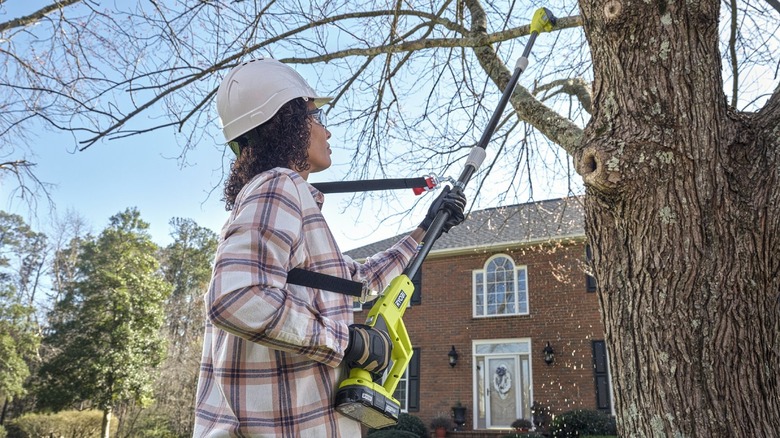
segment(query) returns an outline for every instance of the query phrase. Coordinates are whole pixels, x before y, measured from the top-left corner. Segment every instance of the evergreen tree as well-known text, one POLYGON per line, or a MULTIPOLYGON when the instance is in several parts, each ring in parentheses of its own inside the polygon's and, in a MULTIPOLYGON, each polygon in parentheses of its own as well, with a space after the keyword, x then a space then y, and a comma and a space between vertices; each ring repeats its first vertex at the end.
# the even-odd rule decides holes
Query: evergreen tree
POLYGON ((55 307, 58 316, 45 342, 56 349, 54 356, 44 364, 40 372, 42 388, 40 394, 41 407, 59 410, 86 402, 104 411, 103 437, 107 437, 113 409, 121 403, 135 402, 143 405, 151 401, 153 377, 152 372, 165 358, 165 345, 158 332, 163 323, 165 301, 172 289, 162 276, 159 263, 155 257, 158 247, 152 242, 147 230, 149 225, 142 220, 137 209, 128 209, 110 218, 110 225, 95 239, 83 244, 77 265, 78 275, 76 280, 66 285, 64 297, 55 307))
POLYGON ((0 211, 0 401, 2 405, 0 415, 0 424, 3 424, 7 407, 11 400, 25 393, 24 383, 30 374, 30 366, 35 359, 39 344, 39 327, 35 318, 34 297, 46 252, 46 236, 31 230, 20 216, 0 211))
POLYGON ((192 219, 173 218, 170 222, 172 228, 171 236, 175 240, 162 251, 162 269, 165 277, 173 286, 173 292, 166 303, 166 319, 162 334, 168 342, 168 352, 156 386, 156 398, 158 411, 165 414, 172 429, 178 436, 191 436, 194 422, 194 405, 201 351, 205 315, 203 301, 203 296, 207 292, 218 239, 216 233, 206 228, 199 226, 192 219))

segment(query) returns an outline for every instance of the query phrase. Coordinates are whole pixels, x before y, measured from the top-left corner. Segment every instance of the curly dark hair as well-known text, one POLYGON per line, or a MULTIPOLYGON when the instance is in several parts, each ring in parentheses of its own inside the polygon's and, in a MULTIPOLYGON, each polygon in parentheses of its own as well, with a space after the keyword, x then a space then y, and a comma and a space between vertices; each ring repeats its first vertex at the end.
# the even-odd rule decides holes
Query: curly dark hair
POLYGON ((230 174, 225 182, 223 200, 228 211, 233 209, 237 195, 249 181, 262 172, 278 167, 294 168, 298 170, 305 170, 309 169, 308 158, 308 149, 311 124, 306 103, 303 98, 296 98, 284 104, 271 119, 236 139, 240 147, 240 156, 232 164, 230 174))

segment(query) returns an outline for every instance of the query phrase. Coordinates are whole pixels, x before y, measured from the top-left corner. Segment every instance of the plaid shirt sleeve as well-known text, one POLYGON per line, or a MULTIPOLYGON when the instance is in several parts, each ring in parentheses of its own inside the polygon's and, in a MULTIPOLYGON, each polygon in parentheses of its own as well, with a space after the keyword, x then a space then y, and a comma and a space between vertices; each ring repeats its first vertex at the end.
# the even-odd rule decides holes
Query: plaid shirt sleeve
POLYGON ((285 288, 287 271, 293 267, 294 257, 303 247, 304 217, 297 187, 289 177, 283 175, 275 178, 255 180, 246 187, 247 195, 241 200, 224 232, 224 236, 218 252, 212 285, 207 302, 209 318, 213 324, 236 336, 280 350, 305 355, 317 361, 337 366, 343 357, 342 347, 348 340, 346 324, 338 324, 318 311, 300 294, 296 294, 285 288))

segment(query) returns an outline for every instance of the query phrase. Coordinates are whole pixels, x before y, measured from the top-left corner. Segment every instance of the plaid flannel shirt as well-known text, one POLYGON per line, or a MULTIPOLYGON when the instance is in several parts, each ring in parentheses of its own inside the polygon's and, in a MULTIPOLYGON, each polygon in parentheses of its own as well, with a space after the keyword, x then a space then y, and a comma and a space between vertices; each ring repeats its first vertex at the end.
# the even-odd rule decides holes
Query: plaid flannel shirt
POLYGON ((243 188, 221 233, 212 279, 206 298, 207 317, 196 402, 195 437, 360 437, 361 429, 359 423, 335 411, 333 401, 339 382, 346 373, 340 366, 348 341, 348 325, 353 322, 352 296, 286 284, 287 271, 296 267, 359 281, 367 280, 373 290, 381 290, 401 272, 416 250, 416 242, 409 236, 361 265, 341 253, 320 211, 324 196, 293 170, 277 168, 258 175, 243 188))

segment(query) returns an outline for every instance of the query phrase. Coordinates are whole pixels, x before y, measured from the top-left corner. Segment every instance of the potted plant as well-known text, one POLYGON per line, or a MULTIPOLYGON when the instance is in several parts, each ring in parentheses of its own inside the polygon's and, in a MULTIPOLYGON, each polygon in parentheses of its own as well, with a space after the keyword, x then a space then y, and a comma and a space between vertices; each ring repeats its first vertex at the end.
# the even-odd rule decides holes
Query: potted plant
POLYGON ((448 430, 452 428, 453 423, 449 416, 443 414, 439 414, 431 420, 431 429, 435 430, 435 435, 437 438, 441 438, 445 437, 448 430))
POLYGON ((530 420, 521 418, 516 420, 511 423, 511 427, 518 432, 528 432, 534 426, 530 420))

